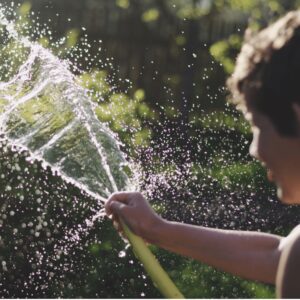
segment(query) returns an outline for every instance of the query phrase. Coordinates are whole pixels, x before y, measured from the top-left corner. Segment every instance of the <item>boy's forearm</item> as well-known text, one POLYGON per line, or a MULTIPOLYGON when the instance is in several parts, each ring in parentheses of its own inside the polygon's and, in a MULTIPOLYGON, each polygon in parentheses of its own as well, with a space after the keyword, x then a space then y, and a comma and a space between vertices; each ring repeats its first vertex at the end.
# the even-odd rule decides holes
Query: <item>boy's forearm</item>
POLYGON ((145 235, 146 239, 161 247, 179 254, 193 258, 222 270, 245 278, 275 284, 276 273, 280 255, 278 248, 281 237, 274 235, 256 232, 238 231, 223 230, 208 228, 161 220, 159 226, 151 228, 145 235))

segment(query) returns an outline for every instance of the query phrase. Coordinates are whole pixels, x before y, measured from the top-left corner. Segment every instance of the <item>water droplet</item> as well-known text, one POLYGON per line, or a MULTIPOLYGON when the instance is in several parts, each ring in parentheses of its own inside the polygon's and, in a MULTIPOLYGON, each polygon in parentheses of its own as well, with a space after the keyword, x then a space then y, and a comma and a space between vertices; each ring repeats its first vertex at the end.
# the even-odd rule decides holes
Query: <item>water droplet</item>
POLYGON ((126 256, 126 252, 122 250, 122 251, 119 252, 118 257, 123 258, 126 256))

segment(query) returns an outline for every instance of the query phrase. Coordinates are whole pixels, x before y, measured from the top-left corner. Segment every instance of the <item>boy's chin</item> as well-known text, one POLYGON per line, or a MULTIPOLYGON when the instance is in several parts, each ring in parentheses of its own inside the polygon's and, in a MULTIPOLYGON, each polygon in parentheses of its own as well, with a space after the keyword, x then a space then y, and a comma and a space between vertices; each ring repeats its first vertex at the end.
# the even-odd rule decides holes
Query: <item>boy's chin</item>
POLYGON ((285 191, 283 188, 279 187, 277 187, 277 195, 279 199, 280 199, 282 203, 289 205, 295 205, 300 204, 300 197, 296 197, 293 193, 285 191))

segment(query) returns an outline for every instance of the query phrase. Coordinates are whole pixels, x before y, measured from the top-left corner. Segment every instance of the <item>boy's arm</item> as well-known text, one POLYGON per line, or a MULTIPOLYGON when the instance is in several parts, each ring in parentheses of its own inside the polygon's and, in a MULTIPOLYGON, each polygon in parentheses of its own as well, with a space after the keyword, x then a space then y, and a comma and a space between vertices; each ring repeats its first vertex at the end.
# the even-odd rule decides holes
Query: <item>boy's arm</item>
POLYGON ((149 240, 154 236, 154 241, 156 245, 171 251, 193 258, 227 272, 247 279, 256 280, 267 283, 275 284, 276 274, 280 256, 279 245, 282 237, 264 233, 243 231, 225 230, 216 229, 173 222, 163 220, 160 226, 151 228, 144 233, 144 237, 149 240))
POLYGON ((196 259, 220 269, 245 278, 275 284, 275 280, 281 251, 279 246, 282 238, 276 235, 256 232, 222 230, 202 227, 167 221, 161 218, 153 211, 148 203, 140 193, 131 193, 124 192, 113 194, 107 202, 106 207, 107 214, 113 218, 115 226, 122 231, 118 223, 119 216, 124 220, 134 233, 139 235, 149 242, 171 251, 196 259))

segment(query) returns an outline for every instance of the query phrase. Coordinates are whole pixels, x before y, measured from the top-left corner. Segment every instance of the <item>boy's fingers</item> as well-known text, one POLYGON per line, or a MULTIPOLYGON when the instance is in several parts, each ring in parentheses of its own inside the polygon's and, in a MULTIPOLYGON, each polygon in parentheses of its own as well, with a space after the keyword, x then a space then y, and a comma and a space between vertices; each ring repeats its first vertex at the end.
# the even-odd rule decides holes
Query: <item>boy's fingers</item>
POLYGON ((130 196, 133 193, 129 192, 126 192, 127 191, 123 192, 119 192, 113 193, 110 197, 108 201, 117 201, 125 203, 128 203, 130 196))
POLYGON ((118 231, 121 231, 121 224, 120 226, 119 222, 114 221, 113 224, 114 228, 118 231))
POLYGON ((119 192, 112 194, 109 198, 105 204, 105 209, 107 214, 110 215, 112 213, 111 204, 115 202, 119 202, 128 203, 129 199, 130 192, 119 192))

